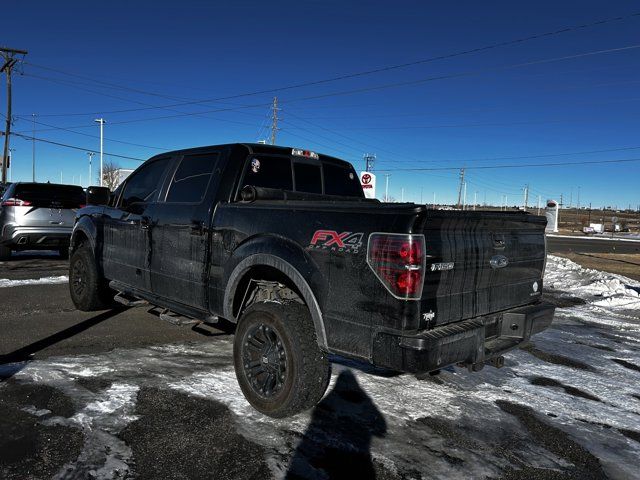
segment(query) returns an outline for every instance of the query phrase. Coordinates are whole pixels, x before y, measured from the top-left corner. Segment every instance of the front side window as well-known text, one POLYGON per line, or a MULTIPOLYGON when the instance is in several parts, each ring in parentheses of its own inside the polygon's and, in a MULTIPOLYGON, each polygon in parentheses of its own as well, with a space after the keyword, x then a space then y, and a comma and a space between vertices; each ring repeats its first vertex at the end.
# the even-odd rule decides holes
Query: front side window
POLYGON ((120 206, 124 208, 136 203, 144 203, 153 201, 160 187, 160 183, 164 172, 170 159, 168 158, 161 158, 144 165, 137 170, 127 179, 120 202, 120 206))
POLYGON ((169 189, 166 199, 167 202, 178 203, 199 203, 204 199, 212 174, 217 163, 219 154, 217 153, 210 153, 184 156, 175 174, 169 189))
POLYGON ((293 183, 291 165, 291 159, 283 156, 256 156, 249 159, 244 176, 244 185, 249 185, 258 187, 288 190, 293 190, 293 183))

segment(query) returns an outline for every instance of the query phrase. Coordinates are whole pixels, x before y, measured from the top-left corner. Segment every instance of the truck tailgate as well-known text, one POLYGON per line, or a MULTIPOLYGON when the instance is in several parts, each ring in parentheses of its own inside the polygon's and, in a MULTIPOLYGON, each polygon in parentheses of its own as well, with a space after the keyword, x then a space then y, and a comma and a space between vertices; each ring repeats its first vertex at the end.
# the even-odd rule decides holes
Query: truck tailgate
POLYGON ((425 236, 427 261, 424 288, 421 303, 421 310, 432 326, 463 320, 531 303, 540 297, 545 259, 545 218, 518 212, 479 212, 426 211, 419 228, 425 236))

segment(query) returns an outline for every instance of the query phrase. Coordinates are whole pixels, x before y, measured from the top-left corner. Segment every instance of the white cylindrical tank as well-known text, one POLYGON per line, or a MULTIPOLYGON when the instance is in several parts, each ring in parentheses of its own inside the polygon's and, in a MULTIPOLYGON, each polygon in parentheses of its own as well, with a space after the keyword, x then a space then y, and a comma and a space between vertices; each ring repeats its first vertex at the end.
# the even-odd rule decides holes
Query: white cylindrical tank
POLYGON ((549 233, 554 233, 558 232, 559 208, 558 202, 554 200, 549 199, 546 204, 545 215, 547 219, 547 225, 545 231, 549 233))

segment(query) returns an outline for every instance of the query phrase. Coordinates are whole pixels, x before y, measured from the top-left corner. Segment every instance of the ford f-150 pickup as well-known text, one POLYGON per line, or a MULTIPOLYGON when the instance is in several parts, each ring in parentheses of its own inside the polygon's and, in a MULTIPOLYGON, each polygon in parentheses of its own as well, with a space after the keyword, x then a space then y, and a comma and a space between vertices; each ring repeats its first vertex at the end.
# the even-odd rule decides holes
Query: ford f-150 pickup
POLYGON ((224 319, 235 324, 234 363, 238 382, 246 398, 257 410, 273 417, 287 417, 314 406, 324 395, 330 378, 329 354, 350 358, 400 372, 427 373, 455 364, 476 371, 486 364, 500 366, 505 352, 515 348, 551 324, 555 308, 541 300, 546 257, 544 231, 547 219, 524 212, 468 211, 443 211, 409 203, 385 203, 365 198, 356 170, 345 161, 306 150, 258 144, 230 144, 169 152, 153 157, 140 166, 110 197, 100 188, 89 188, 88 206, 78 211, 70 245, 70 294, 77 308, 88 311, 108 308, 113 300, 146 301, 170 314, 208 322, 224 319))

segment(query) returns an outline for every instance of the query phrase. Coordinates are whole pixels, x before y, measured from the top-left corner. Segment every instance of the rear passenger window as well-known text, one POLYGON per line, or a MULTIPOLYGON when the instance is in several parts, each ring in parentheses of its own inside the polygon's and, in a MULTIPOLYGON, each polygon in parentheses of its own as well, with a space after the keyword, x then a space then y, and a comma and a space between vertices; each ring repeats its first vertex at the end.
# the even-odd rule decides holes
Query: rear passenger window
POLYGON ((171 184, 166 198, 166 202, 179 203, 200 203, 204 198, 213 172, 218 160, 219 153, 206 153, 208 154, 188 155, 184 156, 175 174, 171 184))
POLYGON ((293 185, 291 165, 291 159, 287 157, 275 156, 258 156, 250 159, 245 171, 244 184, 259 187, 288 190, 293 190, 293 185))
POLYGON ((350 168, 324 162, 323 166, 324 174, 325 194, 332 195, 336 195, 354 197, 364 197, 364 195, 358 175, 350 168))
POLYGON ((301 163, 294 163, 295 185, 295 190, 299 192, 317 193, 322 194, 322 188, 321 171, 319 166, 301 163))
POLYGON ((170 158, 162 158, 144 165, 130 175, 126 182, 123 193, 121 198, 120 205, 125 208, 134 203, 149 202, 154 200, 160 185, 161 180, 170 158))

